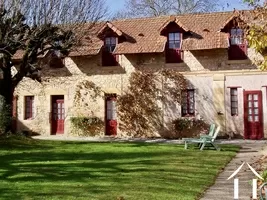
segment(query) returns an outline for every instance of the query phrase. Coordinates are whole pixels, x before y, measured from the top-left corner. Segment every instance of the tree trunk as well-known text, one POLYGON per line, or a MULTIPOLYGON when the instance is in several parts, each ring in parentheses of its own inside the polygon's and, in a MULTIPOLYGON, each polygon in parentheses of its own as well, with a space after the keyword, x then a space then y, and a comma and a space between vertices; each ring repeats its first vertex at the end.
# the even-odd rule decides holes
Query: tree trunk
POLYGON ((0 89, 0 101, 2 101, 0 104, 1 108, 0 106, 1 114, 3 115, 0 119, 0 126, 2 126, 1 128, 4 132, 13 131, 12 128, 12 108, 14 89, 15 89, 13 83, 12 84, 11 68, 9 67, 4 67, 3 69, 2 67, 3 75, 3 79, 1 80, 0 89))

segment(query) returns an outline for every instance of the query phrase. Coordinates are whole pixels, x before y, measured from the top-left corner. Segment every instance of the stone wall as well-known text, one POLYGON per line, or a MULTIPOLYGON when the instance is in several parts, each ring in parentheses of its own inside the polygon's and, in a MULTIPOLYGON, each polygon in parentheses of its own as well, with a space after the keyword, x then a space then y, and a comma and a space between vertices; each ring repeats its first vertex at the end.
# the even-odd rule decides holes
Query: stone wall
MULTIPOLYGON (((136 69, 143 70, 156 70, 166 68, 174 69, 184 74, 190 84, 189 86, 195 89, 196 100, 195 101, 196 117, 204 119, 209 122, 216 122, 222 126, 222 133, 237 131, 242 135, 243 133, 242 117, 229 117, 229 91, 226 87, 236 85, 246 89, 261 89, 267 77, 267 73, 259 71, 252 61, 260 56, 256 54, 253 50, 249 49, 248 53, 250 59, 243 61, 228 61, 227 49, 213 49, 215 50, 187 51, 184 52, 184 63, 174 64, 166 64, 164 54, 128 54, 119 56, 119 66, 101 67, 101 55, 66 58, 64 61, 65 67, 53 69, 46 65, 43 65, 42 75, 43 81, 41 84, 26 78, 20 83, 16 90, 16 95, 18 95, 18 130, 28 129, 46 135, 50 135, 51 131, 50 117, 51 107, 51 95, 64 95, 65 107, 65 135, 71 135, 75 134, 70 123, 70 117, 75 116, 96 116, 104 120, 105 107, 104 104, 104 93, 116 93, 120 95, 127 89, 129 77, 136 69), (101 88, 102 94, 95 99, 91 99, 87 91, 81 91, 84 100, 78 105, 74 105, 74 99, 78 84, 84 81, 91 81, 101 88), (25 98, 28 95, 34 95, 34 117, 30 120, 24 120, 25 98), (218 116, 219 110, 223 115, 218 116), (255 76, 258 81, 254 83, 255 76), (245 81, 250 79, 251 82, 245 81)), ((164 120, 167 122, 181 116, 181 110, 180 105, 172 105, 168 107, 164 107, 164 120)), ((239 99, 242 103, 242 88, 239 91, 239 99)), ((119 129, 118 136, 125 135, 119 129)), ((263 113, 267 112, 265 105, 263 113)), ((265 129, 267 129, 267 123, 265 122, 265 129)))

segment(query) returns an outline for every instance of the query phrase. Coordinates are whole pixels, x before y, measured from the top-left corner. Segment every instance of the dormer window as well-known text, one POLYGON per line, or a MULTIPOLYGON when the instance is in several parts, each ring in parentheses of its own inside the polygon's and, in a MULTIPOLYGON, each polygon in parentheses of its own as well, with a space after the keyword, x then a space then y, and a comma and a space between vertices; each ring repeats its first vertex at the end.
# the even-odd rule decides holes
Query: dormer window
POLYGON ((104 44, 107 51, 111 53, 113 52, 116 46, 117 42, 117 38, 115 37, 106 37, 105 40, 105 44, 104 44))
POLYGON ((169 33, 168 36, 168 45, 169 49, 180 49, 181 45, 181 34, 177 32, 175 33, 169 33))
POLYGON ((116 46, 118 42, 118 38, 116 37, 106 37, 104 40, 104 47, 102 53, 102 66, 117 66, 118 64, 117 59, 117 55, 114 55, 113 52, 116 47, 116 46))
POLYGON ((230 41, 231 45, 238 45, 243 44, 244 36, 243 30, 239 28, 232 28, 230 34, 230 41))
POLYGON ((166 53, 166 62, 169 63, 178 63, 182 62, 182 53, 181 49, 182 35, 180 32, 170 32, 172 33, 168 33, 166 53))
POLYGON ((231 27, 229 35, 230 34, 229 42, 230 44, 228 52, 229 60, 243 60, 247 59, 247 46, 246 42, 244 38, 244 33, 243 29, 239 28, 232 28, 231 27))

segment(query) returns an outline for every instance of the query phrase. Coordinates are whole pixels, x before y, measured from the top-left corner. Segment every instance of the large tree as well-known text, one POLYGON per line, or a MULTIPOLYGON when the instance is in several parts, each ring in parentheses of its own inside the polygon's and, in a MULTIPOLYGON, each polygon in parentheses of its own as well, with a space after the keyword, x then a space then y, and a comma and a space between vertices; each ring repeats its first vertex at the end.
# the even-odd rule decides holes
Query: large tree
MULTIPOLYGON (((15 88, 22 79, 26 76, 41 82, 40 73, 41 68, 38 64, 39 56, 44 54, 49 51, 57 50, 62 55, 67 55, 71 48, 76 44, 78 44, 79 38, 77 31, 82 35, 81 30, 85 31, 88 33, 93 26, 95 22, 103 18, 107 12, 105 5, 105 0, 5 0, 0 0, 0 74, 2 70, 3 78, 0 83, 0 100, 5 103, 0 103, 0 105, 12 106, 13 95, 15 88), (14 66, 13 59, 14 55, 19 53, 21 56, 20 62, 16 63, 17 73, 13 76, 11 72, 14 66), (85 21, 90 21, 89 25, 83 26, 85 21)), ((7 124, 6 129, 11 128, 7 124)))
POLYGON ((265 0, 264 1, 260 0, 245 0, 243 1, 247 3, 254 9, 249 12, 240 12, 241 18, 245 22, 244 25, 246 29, 247 27, 247 35, 246 39, 248 40, 249 46, 253 48, 259 53, 263 55, 263 59, 255 60, 256 64, 259 65, 262 70, 266 70, 267 68, 267 1, 265 0))
POLYGON ((217 2, 219 1, 211 0, 126 0, 125 4, 124 9, 118 12, 114 15, 114 18, 138 17, 153 16, 157 16, 173 14, 180 14, 198 12, 207 12, 214 11, 218 5, 217 2))

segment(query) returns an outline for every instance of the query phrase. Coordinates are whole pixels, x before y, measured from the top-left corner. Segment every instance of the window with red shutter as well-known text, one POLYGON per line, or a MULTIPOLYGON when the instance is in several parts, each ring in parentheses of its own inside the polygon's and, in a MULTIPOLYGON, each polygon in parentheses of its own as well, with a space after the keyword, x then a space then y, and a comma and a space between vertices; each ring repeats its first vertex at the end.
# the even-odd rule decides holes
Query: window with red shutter
POLYGON ((178 63, 182 62, 182 55, 181 46, 182 38, 182 34, 178 32, 171 32, 173 33, 168 33, 167 43, 166 50, 166 63, 178 63))
POLYGON ((229 60, 243 60, 247 59, 247 46, 246 42, 244 38, 244 32, 242 29, 238 28, 232 28, 230 31, 230 46, 228 52, 229 60))
POLYGON ((34 96, 25 96, 25 110, 24 108, 25 112, 25 118, 23 119, 28 120, 33 118, 33 115, 34 111, 33 113, 34 105, 33 107, 34 103, 34 96))
POLYGON ((113 52, 116 47, 117 43, 117 38, 115 37, 106 37, 104 43, 104 47, 102 53, 102 66, 116 66, 118 65, 117 56, 118 55, 114 55, 113 52))
POLYGON ((187 90, 183 90, 182 93, 182 101, 181 106, 182 112, 182 116, 194 116, 195 114, 195 97, 194 93, 195 93, 194 89, 189 89, 187 90))

